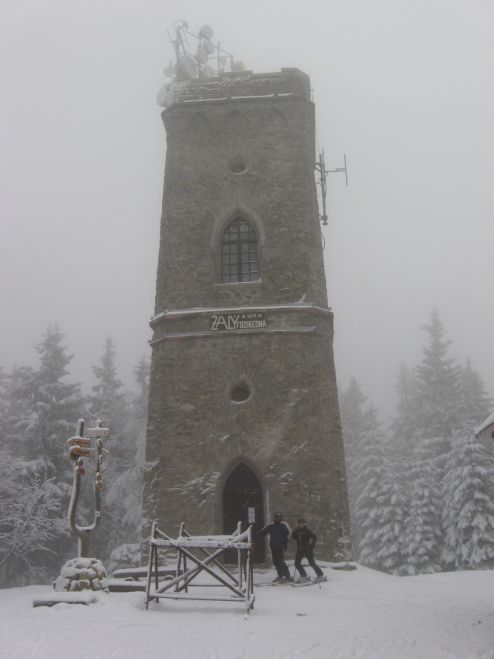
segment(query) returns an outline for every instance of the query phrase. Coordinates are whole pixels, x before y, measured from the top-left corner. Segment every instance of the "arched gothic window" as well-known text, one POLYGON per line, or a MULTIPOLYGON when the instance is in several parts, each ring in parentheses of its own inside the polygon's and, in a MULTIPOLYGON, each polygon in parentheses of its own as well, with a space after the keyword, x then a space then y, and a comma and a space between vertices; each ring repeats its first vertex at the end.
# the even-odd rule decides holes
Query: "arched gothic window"
POLYGON ((255 230, 247 221, 240 217, 233 220, 224 233, 221 245, 221 256, 222 278, 222 283, 246 282, 258 280, 257 254, 257 242, 255 230))

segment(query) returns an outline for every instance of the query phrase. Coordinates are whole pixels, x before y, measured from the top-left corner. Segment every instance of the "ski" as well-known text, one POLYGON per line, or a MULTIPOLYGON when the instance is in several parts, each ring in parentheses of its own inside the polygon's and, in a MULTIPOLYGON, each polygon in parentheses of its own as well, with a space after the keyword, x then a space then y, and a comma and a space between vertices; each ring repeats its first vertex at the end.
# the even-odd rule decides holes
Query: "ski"
POLYGON ((265 587, 278 585, 271 582, 262 582, 260 583, 254 583, 254 587, 265 587))
POLYGON ((321 584, 326 582, 318 582, 308 581, 306 582, 295 583, 293 582, 278 582, 274 583, 272 582, 268 582, 254 583, 254 587, 269 587, 286 586, 290 586, 296 588, 301 587, 321 585, 321 584))
POLYGON ((309 581, 307 582, 295 583, 291 583, 290 585, 295 588, 302 587, 319 585, 319 582, 315 582, 309 581))
POLYGON ((293 587, 300 587, 320 585, 323 583, 327 583, 327 579, 325 579, 321 581, 317 580, 298 582, 289 583, 293 587))
POLYGON ((314 585, 316 585, 310 582, 306 582, 308 583, 295 583, 290 585, 295 588, 310 586, 314 585))

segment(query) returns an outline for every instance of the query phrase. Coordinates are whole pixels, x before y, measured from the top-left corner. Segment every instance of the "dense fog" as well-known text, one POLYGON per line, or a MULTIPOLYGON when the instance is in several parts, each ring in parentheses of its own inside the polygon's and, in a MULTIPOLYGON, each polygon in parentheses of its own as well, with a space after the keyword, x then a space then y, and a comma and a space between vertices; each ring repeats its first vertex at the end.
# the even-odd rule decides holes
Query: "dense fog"
POLYGON ((176 19, 186 18, 194 31, 207 22, 215 31, 214 39, 256 73, 296 66, 311 75, 317 120, 318 149, 325 147, 327 169, 340 168, 347 153, 350 187, 338 173, 328 177, 329 226, 323 228, 330 304, 335 312, 335 357, 342 390, 354 375, 385 420, 394 414, 396 376, 401 362, 412 367, 419 359, 426 337, 421 329, 436 308, 452 342, 451 353, 462 363, 467 357, 494 393, 493 242, 493 117, 494 8, 488 0, 339 2, 252 2, 244 8, 217 0, 207 3, 121 0, 117 2, 4 1, 0 26, 0 66, 2 82, 0 173, 1 180, 0 267, 2 319, 0 330, 0 363, 5 369, 38 362, 34 348, 51 322, 59 323, 72 359, 72 376, 89 388, 107 336, 114 340, 118 375, 130 385, 134 366, 148 352, 149 320, 153 310, 166 139, 155 95, 165 80, 163 69, 174 56, 167 33, 176 19))
MULTIPOLYGON (((347 465, 351 528, 341 528, 342 557, 398 576, 494 567, 494 453, 471 434, 474 427, 492 412, 494 388, 493 194, 494 156, 493 114, 494 10, 489 0, 307 2, 292 6, 280 0, 241 7, 224 2, 119 2, 6 0, 0 23, 0 72, 3 85, 0 112, 0 301, 3 314, 0 329, 0 587, 50 579, 74 549, 64 519, 70 488, 70 464, 60 451, 78 416, 101 418, 112 428, 103 531, 92 549, 113 567, 138 563, 150 334, 148 323, 153 311, 166 140, 156 96, 165 81, 163 70, 174 55, 167 31, 177 19, 187 19, 193 31, 208 23, 223 47, 256 73, 297 66, 311 76, 317 123, 316 155, 324 148, 328 170, 339 170, 347 156, 349 187, 340 171, 327 176, 329 225, 322 227, 330 307, 335 311, 335 351, 347 465)), ((91 502, 84 501, 81 517, 91 518, 91 502)))

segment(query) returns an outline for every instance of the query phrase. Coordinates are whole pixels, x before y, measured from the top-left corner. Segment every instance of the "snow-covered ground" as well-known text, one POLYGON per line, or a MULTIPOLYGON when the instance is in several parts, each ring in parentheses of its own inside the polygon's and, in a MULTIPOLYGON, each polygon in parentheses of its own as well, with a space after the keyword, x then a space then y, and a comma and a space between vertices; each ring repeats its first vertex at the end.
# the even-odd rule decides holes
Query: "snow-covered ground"
MULTIPOLYGON (((402 578, 389 576, 360 567, 355 572, 327 571, 328 582, 319 587, 292 588, 288 586, 256 588, 255 610, 248 615, 240 604, 162 600, 159 604, 151 603, 149 612, 145 610, 143 593, 99 593, 97 603, 88 606, 61 604, 51 607, 32 608, 32 599, 54 593, 47 585, 0 590, 0 658, 5 659, 134 659, 145 657, 183 659, 271 659, 353 657, 434 659, 439 658, 494 658, 494 571, 461 572, 402 578)), ((268 575, 256 573, 255 581, 265 581, 268 575)))

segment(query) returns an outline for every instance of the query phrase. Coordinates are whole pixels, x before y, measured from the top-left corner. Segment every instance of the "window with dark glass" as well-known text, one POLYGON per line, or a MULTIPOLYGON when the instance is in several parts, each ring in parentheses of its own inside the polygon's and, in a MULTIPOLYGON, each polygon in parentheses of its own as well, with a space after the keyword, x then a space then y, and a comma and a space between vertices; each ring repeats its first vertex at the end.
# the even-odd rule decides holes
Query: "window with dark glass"
POLYGON ((247 221, 241 218, 235 218, 224 233, 221 245, 222 282, 226 283, 254 281, 258 279, 257 256, 257 243, 255 230, 250 225, 247 221))

